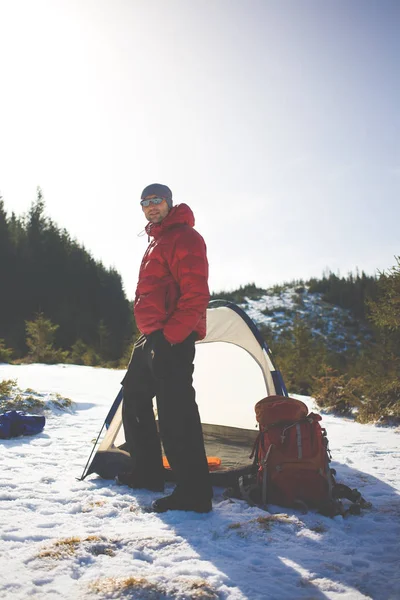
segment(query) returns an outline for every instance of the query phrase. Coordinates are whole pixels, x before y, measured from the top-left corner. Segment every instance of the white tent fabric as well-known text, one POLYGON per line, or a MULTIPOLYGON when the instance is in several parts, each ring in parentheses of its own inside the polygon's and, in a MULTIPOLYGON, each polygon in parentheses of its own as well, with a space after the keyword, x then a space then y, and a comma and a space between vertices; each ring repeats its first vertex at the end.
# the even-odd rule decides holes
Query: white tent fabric
POLYGON ((209 308, 207 311, 207 334, 205 338, 197 343, 199 345, 205 343, 220 342, 224 342, 233 344, 247 351, 250 355, 257 363, 261 369, 264 377, 267 395, 273 395, 275 392, 275 387, 270 373, 275 369, 266 351, 262 348, 247 324, 239 314, 227 306, 221 306, 217 308, 209 308))

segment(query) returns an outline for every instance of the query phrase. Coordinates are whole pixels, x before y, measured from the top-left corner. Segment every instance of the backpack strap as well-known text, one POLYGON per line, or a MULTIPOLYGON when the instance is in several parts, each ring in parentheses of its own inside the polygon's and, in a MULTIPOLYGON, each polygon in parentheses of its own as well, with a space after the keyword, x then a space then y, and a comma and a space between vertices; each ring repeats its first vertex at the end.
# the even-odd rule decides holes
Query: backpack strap
POLYGON ((330 469, 330 478, 332 482, 332 490, 331 501, 320 507, 319 512, 326 516, 333 517, 341 514, 344 517, 350 514, 354 515, 358 515, 361 513, 361 509, 368 509, 372 507, 372 503, 366 501, 357 489, 352 489, 348 486, 341 483, 337 483, 334 477, 335 471, 334 469, 330 469), (350 501, 350 505, 346 509, 341 499, 346 499, 350 501))
POLYGON ((257 457, 259 448, 261 441, 262 434, 263 433, 259 432, 254 442, 252 450, 250 456, 249 454, 249 459, 254 458, 253 465, 257 465, 257 457))
POLYGON ((260 469, 262 469, 262 477, 261 492, 261 496, 262 506, 266 506, 267 502, 268 490, 268 481, 267 466, 269 457, 274 446, 272 443, 269 447, 267 452, 260 465, 260 469))
POLYGON ((344 484, 340 483, 335 483, 333 490, 333 498, 338 499, 344 498, 350 500, 351 504, 349 508, 346 512, 346 514, 359 514, 361 509, 368 509, 372 507, 372 503, 365 500, 357 489, 352 489, 348 486, 344 484))

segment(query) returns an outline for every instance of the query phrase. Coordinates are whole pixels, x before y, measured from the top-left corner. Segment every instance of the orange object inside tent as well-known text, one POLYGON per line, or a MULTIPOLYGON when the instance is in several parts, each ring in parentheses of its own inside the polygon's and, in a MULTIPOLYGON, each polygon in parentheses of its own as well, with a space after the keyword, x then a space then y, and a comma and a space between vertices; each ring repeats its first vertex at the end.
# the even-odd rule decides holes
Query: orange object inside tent
MULTIPOLYGON (((208 466, 210 471, 211 471, 215 470, 219 468, 221 464, 221 459, 218 457, 210 456, 212 457, 207 457, 208 466)), ((170 469, 171 468, 167 459, 164 455, 163 458, 163 466, 168 469, 170 469)))

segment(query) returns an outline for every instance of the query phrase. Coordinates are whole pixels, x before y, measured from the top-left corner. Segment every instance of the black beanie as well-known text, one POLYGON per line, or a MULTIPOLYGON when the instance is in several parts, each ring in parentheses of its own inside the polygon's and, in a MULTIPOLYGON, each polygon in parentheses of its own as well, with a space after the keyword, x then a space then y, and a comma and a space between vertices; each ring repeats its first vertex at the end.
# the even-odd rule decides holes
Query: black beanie
POLYGON ((147 186, 143 191, 141 195, 142 200, 148 196, 155 195, 165 199, 169 207, 172 208, 172 192, 167 186, 162 184, 155 183, 147 186))

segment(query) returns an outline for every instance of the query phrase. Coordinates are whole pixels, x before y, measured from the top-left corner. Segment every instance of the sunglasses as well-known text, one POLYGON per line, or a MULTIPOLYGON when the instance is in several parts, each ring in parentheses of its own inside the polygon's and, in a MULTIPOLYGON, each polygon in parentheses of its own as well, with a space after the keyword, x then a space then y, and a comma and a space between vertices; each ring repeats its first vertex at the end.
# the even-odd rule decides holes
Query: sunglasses
POLYGON ((151 203, 157 205, 161 204, 163 202, 164 198, 157 197, 155 198, 141 200, 140 204, 144 207, 148 207, 151 203))

